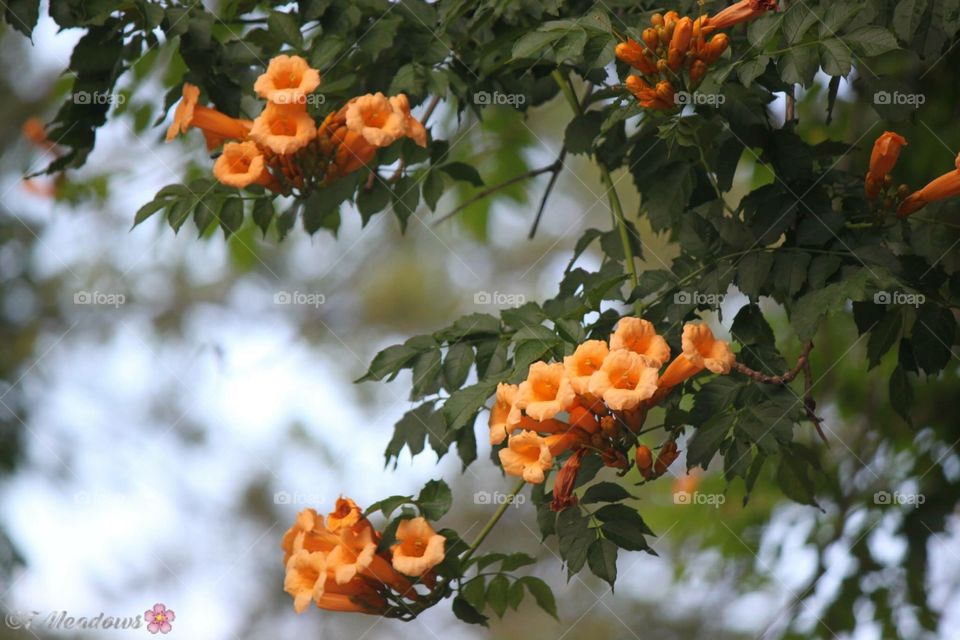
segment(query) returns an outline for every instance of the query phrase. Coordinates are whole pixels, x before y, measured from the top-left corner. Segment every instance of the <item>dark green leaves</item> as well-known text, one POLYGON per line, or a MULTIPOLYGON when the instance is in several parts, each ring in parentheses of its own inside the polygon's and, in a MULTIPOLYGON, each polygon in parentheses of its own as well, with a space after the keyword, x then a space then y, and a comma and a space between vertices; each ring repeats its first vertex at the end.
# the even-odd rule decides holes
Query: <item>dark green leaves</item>
POLYGON ((426 484, 417 498, 416 502, 423 516, 429 520, 437 520, 448 512, 452 504, 452 494, 449 488, 445 482, 441 480, 431 480, 426 484))
POLYGON ((39 16, 40 3, 39 0, 8 0, 4 4, 4 18, 8 25, 19 31, 30 38, 33 30, 37 23, 39 16))

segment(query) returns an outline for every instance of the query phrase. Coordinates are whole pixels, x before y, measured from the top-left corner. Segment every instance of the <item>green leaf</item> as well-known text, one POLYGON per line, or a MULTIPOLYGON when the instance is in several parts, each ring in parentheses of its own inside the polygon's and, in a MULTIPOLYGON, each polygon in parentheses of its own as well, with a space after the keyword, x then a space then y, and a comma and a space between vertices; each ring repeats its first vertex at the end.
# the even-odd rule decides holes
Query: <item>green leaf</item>
POLYGON ((896 38, 888 30, 878 26, 871 25, 860 28, 849 34, 843 36, 844 41, 858 48, 866 56, 877 56, 899 48, 896 38))
POLYGON ((891 23, 896 31, 897 36, 906 42, 910 42, 921 22, 927 7, 928 0, 900 0, 895 7, 891 23))
POLYGON ((877 365, 881 359, 899 338, 902 326, 902 315, 899 309, 893 309, 884 315, 871 331, 867 347, 868 362, 871 369, 877 365))
POLYGON ((832 36, 836 36, 848 24, 850 19, 859 11, 863 10, 863 6, 860 2, 841 1, 833 0, 828 6, 824 17, 820 24, 819 34, 821 38, 832 36))
POLYGON ((654 535, 641 516, 633 509, 622 504, 612 504, 603 507, 592 514, 603 523, 601 527, 604 536, 626 550, 639 550, 652 552, 643 535, 654 535))
POLYGON ((559 552, 561 557, 567 565, 568 575, 572 576, 580 571, 587 559, 589 545, 596 539, 596 534, 588 527, 588 519, 581 515, 579 508, 569 508, 559 513, 556 522, 556 529, 559 540, 559 552))
POLYGON ((487 587, 486 596, 487 603, 497 616, 502 618, 508 606, 508 595, 510 587, 509 579, 502 574, 496 574, 490 581, 487 587))
POLYGON ((261 231, 264 237, 265 237, 270 224, 275 215, 275 211, 273 199, 264 197, 266 198, 259 198, 254 201, 252 216, 254 222, 261 231))
POLYGON ((544 611, 556 619, 558 619, 555 599, 551 588, 541 579, 531 576, 525 576, 520 578, 519 582, 523 583, 527 590, 534 598, 538 606, 544 611))
POLYGON ((540 58, 544 50, 551 46, 553 42, 562 37, 563 33, 555 32, 534 31, 528 33, 523 36, 514 44, 512 52, 512 57, 516 60, 528 58, 540 58))
POLYGON ((757 77, 763 74, 770 61, 770 57, 765 55, 760 55, 753 59, 746 60, 737 67, 737 74, 740 80, 745 87, 749 87, 757 77))
POLYGON ((364 515, 368 516, 373 513, 379 510, 385 517, 389 518, 394 511, 401 506, 413 502, 413 496, 395 495, 384 499, 372 504, 364 511, 364 515))
POLYGON ((617 567, 616 563, 618 551, 617 545, 610 540, 604 539, 597 539, 590 545, 587 558, 590 569, 596 576, 604 580, 613 588, 617 574, 617 567))
POLYGON ((779 486, 787 497, 799 503, 814 506, 818 506, 815 496, 815 487, 809 473, 810 465, 804 461, 804 457, 795 455, 801 448, 795 446, 792 451, 785 450, 781 458, 776 477, 779 486))
POLYGON ((470 605, 478 611, 482 611, 486 606, 486 591, 485 578, 481 575, 466 582, 460 592, 460 597, 464 598, 470 605))
POLYGON ((39 17, 40 4, 39 0, 7 0, 3 3, 4 11, 4 15, 6 23, 29 38, 38 21, 39 17))
POLYGON ((447 391, 452 392, 460 388, 466 380, 474 360, 474 354, 472 346, 465 342, 458 342, 451 345, 443 361, 443 386, 447 391))
POLYGON ((455 161, 457 162, 450 162, 440 167, 441 170, 446 173, 455 180, 467 182, 474 186, 479 187, 485 185, 479 173, 475 167, 463 162, 455 161))
POLYGON ((439 171, 431 169, 427 173, 422 184, 422 196, 425 203, 427 204, 431 211, 435 211, 437 203, 443 194, 444 186, 443 176, 439 171))
POLYGON ((631 494, 621 485, 610 482, 600 482, 589 487, 583 495, 580 501, 585 504, 600 502, 618 502, 627 499, 632 498, 631 494))
POLYGON ((273 11, 269 16, 267 22, 268 30, 283 42, 291 45, 300 50, 303 45, 303 36, 296 20, 291 14, 277 11, 273 11))
POLYGON ((719 449, 720 445, 726 437, 732 425, 732 415, 725 413, 714 416, 696 429, 687 444, 687 453, 686 458, 688 470, 696 466, 706 469, 719 449))
POLYGON ((374 381, 384 380, 389 381, 394 379, 401 369, 408 367, 421 350, 405 344, 391 346, 376 354, 366 374, 355 382, 374 381))
POLYGON ((381 19, 378 19, 362 37, 359 43, 360 48, 371 56, 375 61, 382 52, 393 48, 398 29, 403 24, 403 18, 399 16, 388 16, 384 15, 381 19))
POLYGON ((419 204, 420 196, 420 186, 411 176, 404 176, 397 181, 394 187, 392 195, 392 208, 400 224, 402 233, 406 231, 408 218, 416 211, 419 204))
POLYGON ((912 425, 912 421, 911 410, 913 402, 913 389, 909 379, 909 375, 903 367, 897 366, 891 375, 889 383, 889 395, 892 407, 907 423, 912 425))
POLYGON ((945 367, 952 357, 951 349, 956 335, 957 323, 953 315, 949 309, 937 307, 929 304, 922 307, 917 315, 912 335, 912 344, 917 363, 925 372, 931 375, 935 375, 945 367))
POLYGON ((416 399, 436 393, 439 389, 441 384, 441 355, 439 349, 432 349, 418 356, 414 361, 412 372, 411 398, 416 399))
POLYGON ((172 203, 168 200, 158 198, 146 203, 136 212, 133 225, 135 227, 143 222, 157 212, 170 205, 172 203))
POLYGON ((819 50, 820 52, 820 63, 826 73, 832 76, 846 76, 850 71, 852 67, 852 53, 848 45, 842 40, 838 38, 831 38, 821 42, 819 50))
POLYGON ((817 14, 804 3, 790 4, 790 6, 783 16, 782 25, 782 31, 786 40, 788 45, 794 45, 802 40, 807 31, 818 21, 817 14))
POLYGON ((376 180, 370 189, 361 189, 358 194, 356 204, 362 220, 362 226, 366 226, 372 216, 386 209, 391 200, 391 192, 382 181, 376 180))
POLYGON ((431 480, 424 486, 416 500, 417 504, 425 518, 433 521, 437 520, 447 513, 452 505, 452 492, 446 483, 442 480, 431 480))
POLYGON ((516 611, 522 602, 525 594, 525 590, 522 582, 518 580, 511 585, 508 597, 508 601, 510 608, 516 611))
POLYGON ((564 145, 569 153, 576 154, 592 152, 594 140, 599 135, 604 116, 601 111, 592 111, 574 117, 567 126, 564 139, 564 145))
POLYGON ((757 300, 764 289, 765 284, 770 275, 773 266, 774 258, 770 253, 762 251, 748 254, 742 258, 737 267, 737 286, 741 292, 752 300, 757 300))
POLYGON ((790 49, 781 56, 778 62, 778 69, 783 82, 811 86, 819 66, 819 62, 816 48, 812 46, 804 46, 794 49, 790 49))
POLYGON ((454 598, 452 605, 452 611, 458 619, 470 624, 477 624, 487 626, 488 618, 475 608, 463 597, 459 595, 454 598))
POLYGON ((525 553, 517 552, 505 556, 500 563, 500 570, 507 572, 513 571, 524 566, 527 566, 536 563, 536 558, 525 553))
POLYGON ((492 394, 497 384, 497 380, 485 380, 459 390, 451 394, 444 404, 442 411, 450 430, 456 430, 469 424, 480 408, 492 394))
POLYGON ((433 403, 427 402, 405 413, 396 424, 394 428, 394 434, 385 451, 386 462, 397 458, 405 446, 410 450, 411 456, 415 456, 423 451, 429 429, 442 429, 443 425, 438 416, 434 411, 433 403))
POLYGON ((219 216, 220 225, 227 239, 242 226, 244 218, 244 201, 239 198, 228 198, 224 203, 219 216))

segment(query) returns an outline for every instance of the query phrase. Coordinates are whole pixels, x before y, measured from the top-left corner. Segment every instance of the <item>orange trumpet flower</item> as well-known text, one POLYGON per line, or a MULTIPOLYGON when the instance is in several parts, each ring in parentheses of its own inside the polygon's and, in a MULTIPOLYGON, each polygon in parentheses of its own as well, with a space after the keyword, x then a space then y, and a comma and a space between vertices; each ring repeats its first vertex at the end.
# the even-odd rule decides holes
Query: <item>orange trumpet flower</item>
POLYGON ((929 203, 960 195, 960 153, 955 161, 956 169, 935 179, 919 190, 909 195, 900 205, 897 212, 898 218, 905 218, 919 210, 929 203))
POLYGON ((167 131, 165 139, 169 142, 178 135, 185 132, 192 127, 200 129, 203 133, 206 140, 208 150, 212 150, 227 140, 235 139, 242 140, 248 136, 252 124, 248 121, 233 118, 214 109, 198 104, 199 94, 199 87, 189 83, 184 83, 182 91, 182 98, 175 110, 174 119, 167 131))
POLYGON ((658 386, 662 390, 668 389, 682 382, 705 369, 718 374, 728 374, 736 358, 726 341, 716 339, 708 326, 704 324, 686 324, 682 336, 682 353, 673 360, 660 378, 658 386))
POLYGON ((883 185, 885 177, 891 172, 897 161, 902 147, 907 145, 906 139, 895 132, 886 131, 875 140, 871 155, 869 168, 865 181, 865 191, 869 200, 877 197, 883 185))
POLYGON ((705 34, 716 30, 728 28, 740 23, 754 19, 777 7, 777 0, 741 0, 736 3, 727 7, 705 21, 701 28, 705 34))
POLYGON ((266 168, 264 156, 253 142, 233 142, 225 145, 222 153, 213 166, 213 174, 222 183, 237 188, 243 188, 253 184, 258 184, 275 191, 280 191, 281 187, 277 181, 266 168))

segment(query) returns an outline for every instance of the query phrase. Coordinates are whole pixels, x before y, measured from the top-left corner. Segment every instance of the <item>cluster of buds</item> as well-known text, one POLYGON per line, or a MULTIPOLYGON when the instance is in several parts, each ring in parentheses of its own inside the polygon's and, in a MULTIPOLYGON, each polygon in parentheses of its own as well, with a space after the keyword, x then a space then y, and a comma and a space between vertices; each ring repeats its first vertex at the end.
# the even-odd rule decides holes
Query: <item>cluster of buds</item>
POLYGON ((422 124, 411 115, 409 102, 404 94, 388 98, 381 93, 369 94, 353 98, 339 110, 329 115, 318 128, 307 108, 308 97, 320 86, 320 74, 299 56, 279 55, 271 60, 265 73, 258 77, 253 90, 268 102, 256 120, 237 119, 198 103, 200 93, 198 87, 185 82, 182 95, 166 137, 168 141, 192 127, 203 131, 208 150, 224 147, 213 168, 214 175, 222 183, 239 189, 255 184, 285 195, 306 193, 362 168, 370 166, 379 150, 407 136, 421 146, 426 146, 427 134, 422 124))
POLYGON ((499 383, 489 422, 490 441, 493 446, 508 442, 498 453, 504 471, 532 483, 542 483, 558 457, 569 451, 570 455, 556 476, 551 507, 558 511, 577 503, 573 492, 577 473, 585 456, 594 453, 601 457, 605 465, 627 471, 630 467, 630 451, 635 448, 635 462, 646 479, 663 474, 679 454, 672 436, 663 446, 655 464, 648 448, 638 442, 638 436, 649 409, 665 398, 671 389, 705 369, 718 374, 728 374, 736 359, 727 342, 716 339, 708 326, 703 324, 686 324, 682 336, 682 352, 670 362, 670 347, 649 321, 635 317, 622 318, 609 340, 587 340, 561 363, 536 362, 530 365, 527 378, 518 385, 499 383))
POLYGON ((373 527, 356 504, 348 498, 340 497, 326 520, 313 509, 305 509, 298 514, 295 522, 283 537, 281 543, 286 571, 283 589, 293 597, 295 610, 301 614, 312 602, 320 609, 385 615, 391 609, 417 602, 422 597, 415 589, 415 583, 432 587, 437 581, 432 569, 444 559, 446 538, 434 531, 423 517, 401 520, 396 532, 397 542, 386 550, 381 549, 382 534, 373 527))
POLYGON ((713 16, 682 17, 674 10, 664 14, 656 13, 650 18, 650 26, 643 30, 640 41, 628 38, 615 48, 616 57, 638 71, 640 75, 630 75, 623 82, 644 109, 671 110, 677 108, 676 93, 678 89, 695 90, 703 80, 709 68, 730 45, 727 34, 714 32, 754 18, 777 6, 775 0, 742 0, 713 16))
POLYGON ((955 168, 936 178, 920 189, 911 193, 908 185, 904 184, 894 187, 894 181, 890 174, 898 160, 902 147, 907 146, 907 139, 894 132, 886 131, 876 139, 873 147, 868 171, 865 178, 865 192, 869 200, 878 202, 884 210, 891 211, 895 209, 899 218, 906 218, 930 203, 960 195, 960 153, 955 160, 955 168))

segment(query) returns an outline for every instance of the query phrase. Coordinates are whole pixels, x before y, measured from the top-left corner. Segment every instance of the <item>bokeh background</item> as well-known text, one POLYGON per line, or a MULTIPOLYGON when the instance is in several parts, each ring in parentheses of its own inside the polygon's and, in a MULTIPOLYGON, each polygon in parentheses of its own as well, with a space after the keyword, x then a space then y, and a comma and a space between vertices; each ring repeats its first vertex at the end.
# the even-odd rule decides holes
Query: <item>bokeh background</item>
MULTIPOLYGON (((430 451, 385 469, 382 454, 397 419, 410 407, 405 376, 390 384, 352 384, 378 348, 445 325, 460 314, 491 310, 482 293, 497 301, 551 297, 577 239, 589 227, 606 228, 610 220, 596 170, 581 155, 568 159, 534 240, 525 238, 548 176, 523 181, 437 225, 436 219, 473 195, 468 189, 445 194, 436 215, 420 208, 403 236, 395 218, 381 214, 362 227, 357 212, 344 210, 339 237, 295 231, 281 244, 248 225, 226 243, 218 230, 199 240, 189 223, 176 235, 157 218, 131 230, 133 213, 162 186, 210 171, 199 133, 163 145, 162 96, 182 75, 182 63, 163 46, 121 80, 122 94, 85 167, 65 176, 22 179, 45 166, 56 152, 29 142, 21 128, 29 118, 49 119, 68 92, 71 78, 61 75, 80 33, 61 31, 44 15, 30 41, 6 28, 0 36, 0 425, 0 638, 108 638, 142 636, 144 631, 49 631, 40 624, 50 612, 133 617, 159 601, 177 613, 171 636, 190 638, 645 638, 960 638, 960 544, 957 515, 959 475, 956 359, 940 378, 920 387, 913 430, 892 412, 887 395, 888 362, 868 373, 862 345, 849 318, 836 321, 819 336, 813 356, 816 395, 828 434, 819 510, 792 503, 764 476, 745 508, 742 485, 726 488, 717 470, 684 479, 682 460, 671 469, 676 477, 641 489, 640 511, 657 534, 654 555, 621 553, 616 592, 587 574, 567 581, 551 541, 541 544, 531 504, 512 507, 486 544, 531 552, 542 559, 533 571, 556 588, 561 619, 555 621, 528 602, 487 629, 459 624, 444 603, 412 623, 313 611, 297 617, 283 588, 279 538, 302 507, 326 511, 341 492, 366 505, 390 494, 414 492, 429 478, 444 478, 453 488, 456 504, 442 523, 471 538, 495 508, 475 498, 476 491, 507 492, 512 484, 491 465, 483 437, 478 461, 462 473, 455 456, 438 463, 430 451), (674 504, 672 489, 694 487, 726 496, 722 506, 674 504), (923 505, 878 503, 874 495, 881 492, 923 496, 923 505), (31 629, 14 629, 24 612, 38 612, 31 629), (284 293, 317 304, 278 304, 284 293), (85 296, 116 304, 84 304, 85 296)), ((489 185, 553 161, 560 147, 568 110, 559 98, 522 116, 506 107, 487 107, 482 122, 441 102, 430 121, 434 137, 450 138, 453 155, 476 166, 489 185)), ((948 169, 957 150, 955 84, 948 80, 959 56, 950 53, 928 79, 923 116, 906 126, 916 183, 948 169)), ((841 163, 863 167, 878 126, 875 113, 863 105, 864 83, 856 74, 842 84, 833 124, 824 125, 825 87, 806 92, 799 100, 801 134, 861 141, 841 163)), ((661 269, 676 253, 676 246, 641 222, 646 266, 661 269)), ((745 153, 731 199, 771 177, 745 153)), ((711 321, 726 328, 745 299, 732 290, 711 321)), ((796 342, 775 306, 766 308, 788 353, 796 354, 796 342)), ((639 200, 628 174, 614 176, 630 212, 639 200)), ((771 119, 783 121, 782 100, 769 105, 771 119)), ((600 262, 588 253, 581 260, 587 267, 600 262)), ((796 437, 815 443, 813 429, 796 437)))

